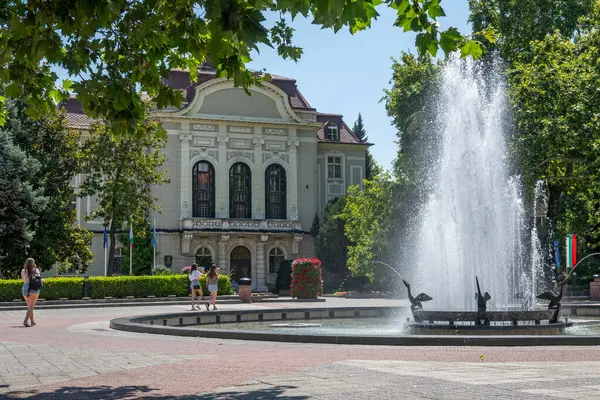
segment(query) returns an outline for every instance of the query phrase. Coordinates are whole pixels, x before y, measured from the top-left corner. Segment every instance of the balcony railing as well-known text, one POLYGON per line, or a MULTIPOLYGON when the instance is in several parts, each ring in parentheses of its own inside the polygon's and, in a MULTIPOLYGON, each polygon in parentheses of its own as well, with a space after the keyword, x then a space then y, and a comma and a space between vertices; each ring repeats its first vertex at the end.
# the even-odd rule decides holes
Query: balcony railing
POLYGON ((276 220, 254 219, 237 219, 215 218, 184 218, 181 222, 182 230, 202 230, 225 231, 269 231, 292 232, 299 232, 303 231, 301 222, 296 220, 276 220))

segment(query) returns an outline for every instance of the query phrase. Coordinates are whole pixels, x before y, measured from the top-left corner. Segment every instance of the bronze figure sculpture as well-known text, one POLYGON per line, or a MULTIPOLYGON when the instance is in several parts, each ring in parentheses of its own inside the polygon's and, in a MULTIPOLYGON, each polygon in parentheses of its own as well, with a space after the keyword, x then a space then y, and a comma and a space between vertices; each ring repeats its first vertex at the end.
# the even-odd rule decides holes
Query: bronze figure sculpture
POLYGON ((477 300, 477 318, 475 322, 476 325, 481 325, 483 320, 483 325, 490 325, 489 319, 486 315, 487 307, 487 302, 492 298, 487 291, 482 295, 479 282, 476 276, 477 292, 476 296, 477 300))

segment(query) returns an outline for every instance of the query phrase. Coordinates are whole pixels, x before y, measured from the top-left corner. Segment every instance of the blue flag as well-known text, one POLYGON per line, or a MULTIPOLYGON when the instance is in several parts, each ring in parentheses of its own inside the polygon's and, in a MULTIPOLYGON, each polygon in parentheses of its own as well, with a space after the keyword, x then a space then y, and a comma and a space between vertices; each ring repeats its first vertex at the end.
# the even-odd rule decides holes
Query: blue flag
POLYGON ((559 246, 559 242, 555 240, 554 242, 555 260, 556 268, 559 268, 560 266, 560 259, 559 246))
POLYGON ((106 227, 104 227, 103 244, 103 248, 108 248, 108 232, 106 227))
POLYGON ((155 225, 153 222, 152 239, 152 247, 156 247, 157 243, 156 232, 155 225))

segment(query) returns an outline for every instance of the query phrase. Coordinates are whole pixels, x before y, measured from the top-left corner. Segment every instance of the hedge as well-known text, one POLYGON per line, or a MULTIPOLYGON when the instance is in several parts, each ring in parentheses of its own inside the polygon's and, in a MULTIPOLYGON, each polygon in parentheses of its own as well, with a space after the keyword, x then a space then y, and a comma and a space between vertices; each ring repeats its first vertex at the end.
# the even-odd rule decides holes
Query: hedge
MULTIPOLYGON (((89 277, 91 297, 95 299, 102 299, 106 297, 123 298, 128 296, 141 297, 153 296, 158 297, 166 297, 170 295, 181 297, 187 296, 189 292, 189 280, 187 275, 170 275, 166 276, 135 276, 105 277, 89 277)), ((84 296, 84 278, 46 278, 40 294, 41 298, 48 300, 56 300, 61 298, 80 299, 84 296)), ((0 301, 11 301, 15 299, 22 299, 22 280, 0 280, 0 301)), ((232 295, 233 291, 229 277, 221 275, 218 285, 218 295, 232 295)), ((202 277, 201 282, 204 294, 208 294, 204 277, 202 277)))

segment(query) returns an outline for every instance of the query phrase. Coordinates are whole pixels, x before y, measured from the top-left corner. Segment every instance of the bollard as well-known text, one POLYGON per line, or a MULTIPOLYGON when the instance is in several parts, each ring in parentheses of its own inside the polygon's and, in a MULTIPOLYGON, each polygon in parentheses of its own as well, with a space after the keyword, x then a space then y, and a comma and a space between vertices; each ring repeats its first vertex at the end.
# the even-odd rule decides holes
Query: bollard
POLYGON ((251 282, 252 282, 250 278, 241 278, 239 281, 239 298, 242 302, 247 303, 251 302, 252 291, 251 288, 251 282))
POLYGON ((89 280, 89 276, 84 276, 84 293, 83 297, 87 298, 91 297, 91 293, 89 280))

